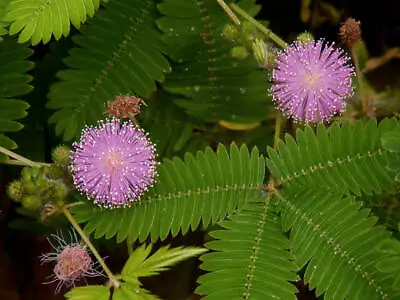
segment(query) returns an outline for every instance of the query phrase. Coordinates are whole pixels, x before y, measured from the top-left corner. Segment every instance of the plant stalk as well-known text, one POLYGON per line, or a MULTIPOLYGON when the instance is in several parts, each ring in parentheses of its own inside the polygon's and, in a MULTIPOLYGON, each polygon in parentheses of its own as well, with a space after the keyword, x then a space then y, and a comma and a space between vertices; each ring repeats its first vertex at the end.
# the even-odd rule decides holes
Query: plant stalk
POLYGON ((236 25, 240 25, 241 22, 240 21, 233 11, 231 9, 224 1, 225 0, 217 0, 218 3, 223 9, 233 22, 236 25))
POLYGON ((256 27, 259 31, 265 34, 265 36, 273 41, 279 46, 282 48, 286 48, 287 47, 287 43, 282 39, 271 31, 271 30, 267 28, 249 15, 249 14, 234 3, 231 3, 230 6, 233 10, 234 11, 256 27))
POLYGON ((0 152, 5 154, 6 155, 15 159, 15 161, 13 160, 9 160, 1 163, 7 164, 24 166, 37 167, 47 166, 50 164, 44 163, 40 163, 32 161, 1 146, 0 147, 0 152))
POLYGON ((64 207, 63 208, 63 212, 66 217, 90 249, 92 253, 100 264, 107 275, 113 287, 118 288, 120 287, 120 283, 105 263, 96 249, 87 236, 76 221, 70 212, 68 208, 64 207))
POLYGON ((362 74, 360 68, 359 62, 358 55, 356 51, 356 47, 354 45, 351 49, 351 52, 355 68, 357 79, 358 91, 361 99, 362 105, 362 110, 365 115, 368 116, 369 109, 367 99, 364 92, 364 89, 362 79, 363 81, 362 74))

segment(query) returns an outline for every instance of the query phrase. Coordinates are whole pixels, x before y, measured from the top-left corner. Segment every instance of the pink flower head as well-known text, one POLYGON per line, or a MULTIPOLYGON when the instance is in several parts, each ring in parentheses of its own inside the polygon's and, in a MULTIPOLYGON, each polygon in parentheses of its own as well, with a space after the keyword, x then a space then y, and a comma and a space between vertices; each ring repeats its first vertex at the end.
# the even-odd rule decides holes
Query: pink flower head
POLYGON ((76 282, 87 277, 92 277, 102 275, 96 268, 94 263, 85 245, 79 243, 75 234, 71 237, 71 243, 67 243, 62 236, 53 235, 54 242, 49 241, 56 253, 49 253, 41 256, 41 263, 56 262, 53 272, 55 273, 51 277, 51 281, 46 283, 51 283, 58 281, 56 292, 59 292, 63 285, 68 287, 75 286, 75 282, 76 282))
POLYGON ((147 134, 130 121, 121 123, 118 119, 114 119, 103 121, 99 121, 97 127, 87 127, 84 129, 79 142, 73 144, 74 151, 71 157, 71 168, 74 184, 80 192, 84 193, 88 198, 92 198, 96 204, 109 208, 124 206, 129 206, 132 201, 138 200, 153 182, 156 175, 156 159, 155 147, 150 141, 147 134))
POLYGON ((315 123, 330 119, 333 115, 343 112, 346 106, 345 99, 352 95, 353 89, 351 85, 352 78, 355 74, 353 68, 349 63, 350 58, 344 54, 343 50, 334 48, 332 44, 327 44, 320 40, 319 41, 299 42, 295 42, 277 55, 276 67, 274 68, 272 76, 273 80, 272 93, 276 106, 288 116, 295 120, 315 123))

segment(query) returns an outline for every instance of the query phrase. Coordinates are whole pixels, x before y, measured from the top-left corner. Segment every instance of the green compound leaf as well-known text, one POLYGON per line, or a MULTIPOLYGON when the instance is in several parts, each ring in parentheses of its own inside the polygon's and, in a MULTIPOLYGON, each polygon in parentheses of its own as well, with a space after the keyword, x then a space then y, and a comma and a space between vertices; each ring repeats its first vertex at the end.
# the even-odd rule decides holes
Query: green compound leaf
MULTIPOLYGON (((238 59, 231 57, 230 52, 234 44, 221 38, 223 27, 231 22, 223 10, 215 0, 196 0, 192 1, 182 0, 171 1, 165 0, 158 5, 159 11, 165 15, 157 21, 158 26, 164 33, 164 40, 169 47, 168 55, 175 62, 173 72, 167 78, 164 87, 167 91, 177 94, 176 104, 182 107, 189 114, 210 122, 223 121, 238 123, 252 123, 265 119, 268 114, 272 102, 267 92, 268 86, 268 76, 264 71, 260 70, 255 59, 251 57, 243 59, 238 59)), ((254 0, 245 0, 238 3, 246 12, 256 8, 254 0)))
POLYGON ((133 278, 133 283, 137 282, 138 277, 147 277, 159 274, 180 262, 187 259, 201 254, 207 251, 207 249, 194 247, 183 247, 169 248, 169 246, 162 247, 150 256, 152 248, 151 243, 149 246, 143 245, 135 250, 130 256, 122 271, 122 276, 125 281, 130 282, 133 278))
POLYGON ((120 287, 119 288, 114 290, 112 300, 161 300, 161 299, 154 295, 153 295, 148 291, 142 288, 140 288, 140 284, 139 283, 135 284, 129 283, 122 283, 120 287))
POLYGON ((387 150, 393 152, 399 153, 400 151, 400 131, 391 131, 393 132, 389 132, 383 135, 381 139, 382 147, 387 150))
POLYGON ((66 37, 70 34, 70 25, 80 28, 81 24, 86 22, 88 17, 93 17, 95 12, 99 7, 102 2, 107 2, 107 0, 70 0, 66 1, 62 0, 39 0, 35 1, 31 0, 12 0, 7 8, 7 13, 3 20, 11 23, 9 33, 12 35, 20 33, 18 40, 21 44, 30 40, 33 46, 41 42, 48 43, 53 35, 57 41, 63 36, 66 37))
POLYGON ((108 287, 97 285, 90 285, 88 286, 80 287, 76 287, 71 290, 64 295, 68 300, 109 300, 110 298, 110 291, 108 287))
MULTIPOLYGON (((15 97, 26 94, 32 90, 32 86, 28 84, 33 78, 26 73, 34 66, 32 62, 26 60, 33 52, 25 45, 19 45, 13 38, 7 37, 0 41, 0 86, 2 87, 0 90, 0 146, 10 149, 15 149, 17 146, 15 142, 4 135, 4 133, 17 131, 23 128, 23 125, 15 120, 25 117, 29 106, 27 102, 15 99, 15 97)), ((0 155, 0 160, 6 159, 4 155, 0 155)))
POLYGON ((324 189, 336 193, 360 195, 364 193, 369 195, 376 194, 394 193, 398 192, 398 186, 387 166, 389 161, 399 159, 399 154, 387 151, 381 146, 380 139, 384 134, 399 128, 399 122, 395 119, 385 119, 378 124, 374 118, 367 121, 357 121, 352 125, 345 121, 340 127, 336 122, 327 130, 323 125, 319 125, 316 134, 309 125, 303 130, 296 130, 296 140, 286 134, 285 142, 279 141, 279 151, 268 148, 267 166, 276 179, 286 187, 292 189, 297 189, 306 187, 312 190, 324 189))
POLYGON ((390 237, 390 233, 381 226, 376 226, 377 218, 369 215, 369 209, 361 208, 362 203, 351 197, 344 197, 340 194, 334 194, 323 191, 312 191, 300 190, 298 191, 288 191, 278 197, 284 231, 290 230, 290 243, 295 261, 300 268, 306 267, 305 276, 305 282, 309 284, 310 289, 316 288, 316 296, 324 295, 324 299, 358 299, 362 300, 393 299, 399 299, 400 292, 394 289, 394 277, 379 271, 374 265, 385 256, 379 252, 377 247, 381 242, 390 237))
POLYGON ((205 151, 198 151, 196 156, 186 152, 184 160, 176 158, 164 161, 158 168, 159 176, 157 184, 141 201, 134 202, 130 208, 123 208, 108 210, 95 207, 88 200, 86 205, 80 205, 73 208, 75 216, 79 222, 87 222, 85 229, 88 233, 95 232, 95 238, 105 237, 110 238, 116 235, 119 242, 127 239, 132 242, 138 239, 143 242, 149 235, 152 241, 159 239, 164 240, 170 232, 174 237, 180 232, 184 235, 189 229, 194 230, 201 224, 205 227, 222 219, 247 203, 262 198, 261 191, 264 178, 264 163, 256 148, 250 152, 244 145, 240 148, 233 144, 228 152, 224 146, 220 145, 216 153, 208 147, 205 151))
POLYGON ((131 0, 123 0, 119 1, 112 1, 105 10, 99 11, 93 21, 81 28, 81 34, 72 38, 78 46, 69 51, 70 56, 63 61, 70 68, 56 74, 62 81, 51 86, 49 97, 48 108, 58 110, 50 117, 49 122, 56 124, 55 129, 57 136, 62 134, 65 141, 71 140, 77 136, 85 124, 93 124, 104 117, 106 103, 118 95, 137 95, 146 99, 156 88, 156 81, 164 81, 164 72, 169 72, 170 68, 168 60, 161 54, 159 36, 154 21, 157 12, 152 1, 131 0))
POLYGON ((250 203, 238 212, 231 216, 229 220, 218 223, 225 229, 212 231, 210 235, 217 239, 206 244, 209 249, 216 252, 207 253, 201 257, 202 263, 201 268, 210 272, 200 277, 198 281, 200 285, 195 292, 201 295, 205 295, 204 299, 296 299, 297 288, 289 282, 298 280, 296 273, 297 269, 288 250, 290 241, 282 234, 279 217, 268 211, 270 207, 261 203, 250 203))

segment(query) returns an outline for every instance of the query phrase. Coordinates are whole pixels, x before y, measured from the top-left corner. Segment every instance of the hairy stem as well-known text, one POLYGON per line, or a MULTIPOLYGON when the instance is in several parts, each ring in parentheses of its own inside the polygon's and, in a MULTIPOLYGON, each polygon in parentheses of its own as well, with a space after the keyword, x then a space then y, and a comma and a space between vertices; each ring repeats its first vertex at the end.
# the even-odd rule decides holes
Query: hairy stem
POLYGON ((255 26, 260 32, 264 33, 267 38, 272 40, 273 41, 279 46, 282 48, 286 48, 287 47, 287 43, 285 41, 275 34, 269 29, 253 18, 246 12, 237 5, 235 3, 231 3, 230 6, 236 13, 240 15, 246 20, 255 26))
POLYGON ((68 208, 64 207, 63 212, 66 217, 90 249, 92 253, 100 264, 107 275, 113 287, 118 288, 120 287, 120 283, 105 263, 88 237, 76 221, 70 212, 68 208))
POLYGON ((50 164, 44 163, 40 163, 32 161, 1 146, 0 147, 0 152, 5 154, 6 155, 15 159, 15 161, 13 160, 9 160, 1 163, 13 165, 19 165, 23 166, 38 167, 47 166, 50 164))
POLYGON ((241 22, 240 21, 238 18, 228 5, 223 1, 225 0, 217 0, 218 3, 223 9, 233 22, 234 23, 237 25, 240 25, 241 22))

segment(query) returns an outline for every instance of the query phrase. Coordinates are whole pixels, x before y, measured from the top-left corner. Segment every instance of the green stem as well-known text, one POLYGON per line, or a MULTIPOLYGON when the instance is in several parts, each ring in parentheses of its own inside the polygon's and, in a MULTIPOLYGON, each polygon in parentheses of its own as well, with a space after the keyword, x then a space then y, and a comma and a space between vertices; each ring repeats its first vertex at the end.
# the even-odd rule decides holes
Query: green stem
POLYGON ((287 43, 282 39, 260 23, 249 15, 249 14, 234 3, 231 3, 230 6, 234 11, 240 15, 246 20, 252 24, 261 32, 265 34, 265 36, 273 41, 282 48, 286 48, 287 47, 287 43))
POLYGON ((277 150, 278 150, 278 144, 281 131, 282 117, 280 112, 278 111, 277 113, 275 126, 274 141, 274 149, 277 150))
POLYGON ((0 147, 0 152, 5 154, 6 155, 15 159, 17 161, 9 160, 1 163, 3 163, 7 164, 35 167, 40 167, 49 165, 50 164, 43 163, 39 163, 32 161, 5 148, 1 146, 0 147), (18 161, 19 163, 15 162, 18 161))
POLYGON ((111 283, 115 288, 119 288, 120 287, 120 283, 116 278, 114 274, 113 274, 99 254, 96 249, 91 242, 88 237, 81 228, 72 215, 69 210, 69 209, 64 207, 63 212, 66 217, 75 229, 79 234, 90 249, 92 253, 100 264, 107 275, 111 283))
MULTIPOLYGON (((275 151, 279 150, 278 149, 278 144, 281 131, 282 120, 282 116, 280 112, 278 111, 277 110, 276 116, 275 127, 274 138, 274 142, 273 146, 275 151)), ((273 185, 275 184, 275 181, 271 172, 269 179, 269 183, 273 185)))
POLYGON ((362 110, 364 114, 368 116, 369 109, 368 106, 367 98, 365 96, 362 79, 363 80, 361 71, 360 70, 358 55, 356 49, 357 48, 353 45, 351 49, 351 53, 353 58, 353 62, 354 62, 357 79, 357 83, 358 87, 359 95, 361 99, 362 103, 362 110))
POLYGON ((236 25, 240 25, 241 22, 240 21, 233 11, 230 8, 224 1, 225 0, 217 0, 218 3, 223 9, 226 13, 236 25))
POLYGON ((126 244, 127 246, 128 253, 130 256, 133 252, 133 244, 127 240, 126 244))

